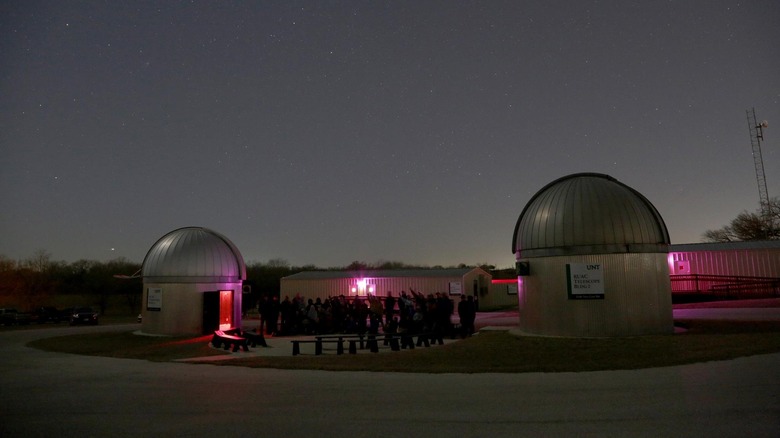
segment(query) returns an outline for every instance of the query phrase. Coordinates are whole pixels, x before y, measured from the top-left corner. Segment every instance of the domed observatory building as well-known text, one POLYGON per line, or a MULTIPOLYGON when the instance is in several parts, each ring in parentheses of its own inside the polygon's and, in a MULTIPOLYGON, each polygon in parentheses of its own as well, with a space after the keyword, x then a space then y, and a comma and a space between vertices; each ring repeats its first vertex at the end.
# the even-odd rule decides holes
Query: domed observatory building
POLYGON ((177 335, 194 335, 209 334, 218 329, 241 326, 242 284, 247 275, 243 258, 235 245, 223 235, 209 229, 198 227, 187 227, 172 231, 159 239, 146 254, 141 273, 143 279, 142 332, 150 334, 177 335))
POLYGON ((643 195, 606 174, 580 173, 554 180, 534 195, 520 214, 514 232, 512 247, 517 263, 518 277, 519 327, 524 333, 540 335, 588 337, 613 337, 673 333, 671 290, 667 255, 670 241, 667 229, 658 211, 643 195))

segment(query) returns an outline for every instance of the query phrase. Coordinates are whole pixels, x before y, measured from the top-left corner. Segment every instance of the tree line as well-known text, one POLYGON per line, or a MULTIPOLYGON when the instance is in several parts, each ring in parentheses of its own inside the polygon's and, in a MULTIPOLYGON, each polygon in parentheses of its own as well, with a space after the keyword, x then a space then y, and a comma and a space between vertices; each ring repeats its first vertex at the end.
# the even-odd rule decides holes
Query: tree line
POLYGON ((23 312, 41 306, 54 306, 56 302, 64 301, 69 297, 79 301, 87 299, 87 303, 80 302, 75 304, 85 304, 97 306, 103 315, 108 310, 110 303, 116 303, 118 297, 128 309, 140 309, 140 282, 118 280, 114 275, 132 273, 140 270, 140 264, 120 258, 106 262, 83 260, 70 263, 52 260, 51 255, 45 251, 39 249, 32 257, 22 260, 16 261, 0 255, 0 306, 16 307, 23 312))
MULTIPOLYGON (((141 264, 120 258, 104 262, 89 260, 80 260, 71 263, 53 260, 48 252, 39 249, 32 257, 16 261, 0 255, 0 307, 16 307, 24 311, 40 306, 49 306, 70 296, 89 300, 88 304, 97 306, 102 314, 120 302, 129 313, 140 311, 142 291, 141 278, 117 278, 140 272, 141 264)), ((281 278, 304 271, 319 270, 381 270, 404 269, 443 269, 441 265, 431 267, 407 264, 396 261, 386 261, 373 264, 355 260, 347 266, 334 268, 319 268, 313 265, 293 266, 285 260, 276 258, 264 263, 254 262, 247 264, 247 278, 244 283, 251 287, 251 293, 246 301, 248 306, 254 306, 262 295, 278 294, 281 278)), ((773 198, 768 205, 753 212, 743 211, 727 225, 719 229, 704 231, 701 239, 706 242, 720 242, 780 239, 780 200, 773 198)), ((460 264, 449 268, 480 267, 493 274, 493 278, 513 278, 515 273, 513 268, 497 270, 495 266, 487 264, 468 265, 460 264)))
MULTIPOLYGON (((105 262, 90 260, 80 260, 73 262, 55 261, 45 250, 39 250, 31 257, 17 261, 0 255, 0 307, 15 307, 22 311, 28 311, 40 306, 57 306, 56 303, 71 300, 81 300, 73 304, 95 305, 102 315, 107 312, 133 314, 141 311, 142 282, 138 276, 142 264, 119 258, 105 262)), ((427 269, 440 269, 444 266, 425 267, 397 262, 381 262, 374 264, 359 261, 355 261, 344 267, 334 268, 319 268, 314 265, 293 266, 285 260, 277 258, 264 262, 251 262, 247 264, 247 278, 244 283, 251 287, 251 294, 244 300, 247 306, 254 306, 262 295, 270 295, 279 293, 281 278, 304 271, 319 270, 427 269)), ((493 265, 481 264, 482 268, 490 271, 495 269, 493 265)), ((450 267, 470 267, 464 264, 450 267)))

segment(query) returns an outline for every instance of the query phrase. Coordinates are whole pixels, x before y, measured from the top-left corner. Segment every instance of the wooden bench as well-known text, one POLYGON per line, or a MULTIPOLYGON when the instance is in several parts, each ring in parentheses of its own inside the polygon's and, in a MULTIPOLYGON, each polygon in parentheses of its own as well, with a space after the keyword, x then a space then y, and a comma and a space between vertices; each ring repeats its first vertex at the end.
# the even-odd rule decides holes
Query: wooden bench
MULTIPOLYGON (((315 343, 315 355, 323 355, 323 343, 337 343, 337 354, 340 355, 344 353, 343 343, 343 339, 306 339, 304 340, 290 340, 293 346, 292 355, 296 356, 300 354, 300 343, 315 343)), ((350 351, 352 354, 352 347, 350 347, 350 351)))
POLYGON ((255 347, 259 345, 263 347, 268 347, 267 343, 261 330, 256 330, 255 332, 245 331, 241 332, 241 336, 247 339, 251 347, 255 347))
POLYGON ((417 347, 425 346, 429 348, 432 342, 438 342, 440 346, 443 345, 443 337, 441 334, 433 333, 388 333, 384 334, 385 338, 385 343, 390 345, 391 350, 396 351, 407 348, 414 349, 416 344, 417 347), (415 345, 414 338, 418 338, 415 345))
POLYGON ((428 347, 433 343, 437 343, 440 345, 444 344, 443 338, 443 334, 439 332, 431 332, 425 333, 418 334, 417 345, 418 346, 424 345, 428 347))
MULTIPOLYGON (((379 340, 383 340, 384 345, 389 345, 392 351, 397 351, 408 348, 411 349, 415 348, 414 337, 418 336, 417 346, 425 345, 427 347, 431 346, 429 340, 433 336, 439 336, 431 333, 418 334, 410 333, 385 333, 381 334, 368 333, 364 334, 345 334, 323 335, 318 336, 315 338, 324 340, 329 339, 347 340, 349 343, 349 354, 356 354, 357 350, 356 342, 359 340, 361 350, 367 348, 371 353, 379 353, 379 340)), ((440 344, 443 344, 443 339, 440 339, 440 344)))
POLYGON ((325 340, 334 339, 349 341, 349 354, 356 354, 357 352, 359 341, 359 349, 362 350, 367 348, 374 353, 378 352, 378 339, 384 335, 380 334, 370 333, 365 333, 361 334, 339 334, 319 335, 314 338, 325 340))
POLYGON ((383 335, 385 340, 385 345, 389 344, 391 350, 396 351, 408 348, 413 350, 415 346, 421 347, 423 346, 430 347, 432 343, 437 343, 440 345, 444 345, 444 338, 443 334, 430 332, 424 333, 415 333, 404 332, 400 333, 386 333, 383 335), (414 339, 414 338, 418 338, 415 345, 414 339))
POLYGON ((323 343, 337 343, 337 354, 342 355, 344 352, 343 344, 346 340, 349 344, 349 354, 357 354, 358 341, 361 350, 366 349, 373 353, 379 353, 379 340, 384 340, 384 345, 389 345, 392 351, 397 351, 408 348, 413 350, 415 346, 414 338, 417 338, 416 347, 424 346, 429 348, 432 342, 443 346, 443 336, 439 333, 386 333, 382 334, 343 334, 319 335, 312 339, 291 340, 293 350, 291 355, 296 356, 300 354, 300 344, 305 343, 315 343, 315 355, 323 355, 323 343))
POLYGON ((234 335, 222 330, 218 330, 214 332, 211 343, 216 349, 221 347, 225 350, 229 350, 232 345, 232 352, 238 352, 240 347, 244 351, 249 351, 247 339, 243 337, 234 335))
MULTIPOLYGON (((410 339, 412 335, 405 333, 385 333, 380 336, 382 336, 384 345, 389 345, 392 351, 398 351, 403 348, 406 348, 408 344, 408 340, 410 339)), ((412 343, 410 348, 414 348, 413 343, 412 343)))
POLYGON ((329 340, 334 339, 345 340, 349 342, 351 346, 355 345, 355 349, 357 349, 357 345, 356 342, 359 342, 359 346, 360 350, 365 349, 365 341, 369 335, 365 334, 345 333, 347 334, 331 334, 319 335, 315 336, 316 339, 329 340))

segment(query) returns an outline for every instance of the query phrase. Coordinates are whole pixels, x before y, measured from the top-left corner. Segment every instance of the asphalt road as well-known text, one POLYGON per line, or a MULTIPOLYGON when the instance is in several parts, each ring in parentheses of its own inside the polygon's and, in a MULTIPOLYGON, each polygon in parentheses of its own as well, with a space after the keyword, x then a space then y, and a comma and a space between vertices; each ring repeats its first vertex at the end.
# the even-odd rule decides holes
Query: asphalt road
POLYGON ((138 325, 10 331, 0 333, 0 437, 152 437, 165 436, 212 437, 255 436, 292 438, 317 436, 402 438, 444 436, 473 437, 521 437, 525 436, 662 437, 780 437, 780 353, 726 361, 644 370, 579 373, 482 374, 476 375, 448 374, 441 375, 353 372, 290 371, 103 358, 44 352, 24 346, 32 339, 82 331, 129 329, 138 325))

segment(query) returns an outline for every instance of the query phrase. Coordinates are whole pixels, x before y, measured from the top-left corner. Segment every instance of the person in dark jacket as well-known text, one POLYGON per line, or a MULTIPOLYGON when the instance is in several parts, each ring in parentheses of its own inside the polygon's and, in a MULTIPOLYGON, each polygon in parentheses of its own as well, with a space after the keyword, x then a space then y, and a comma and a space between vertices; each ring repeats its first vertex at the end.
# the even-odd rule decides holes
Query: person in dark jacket
POLYGON ((461 328, 460 326, 461 336, 464 337, 471 336, 475 330, 474 325, 476 314, 476 310, 474 304, 473 297, 461 295, 457 310, 460 318, 461 328))

